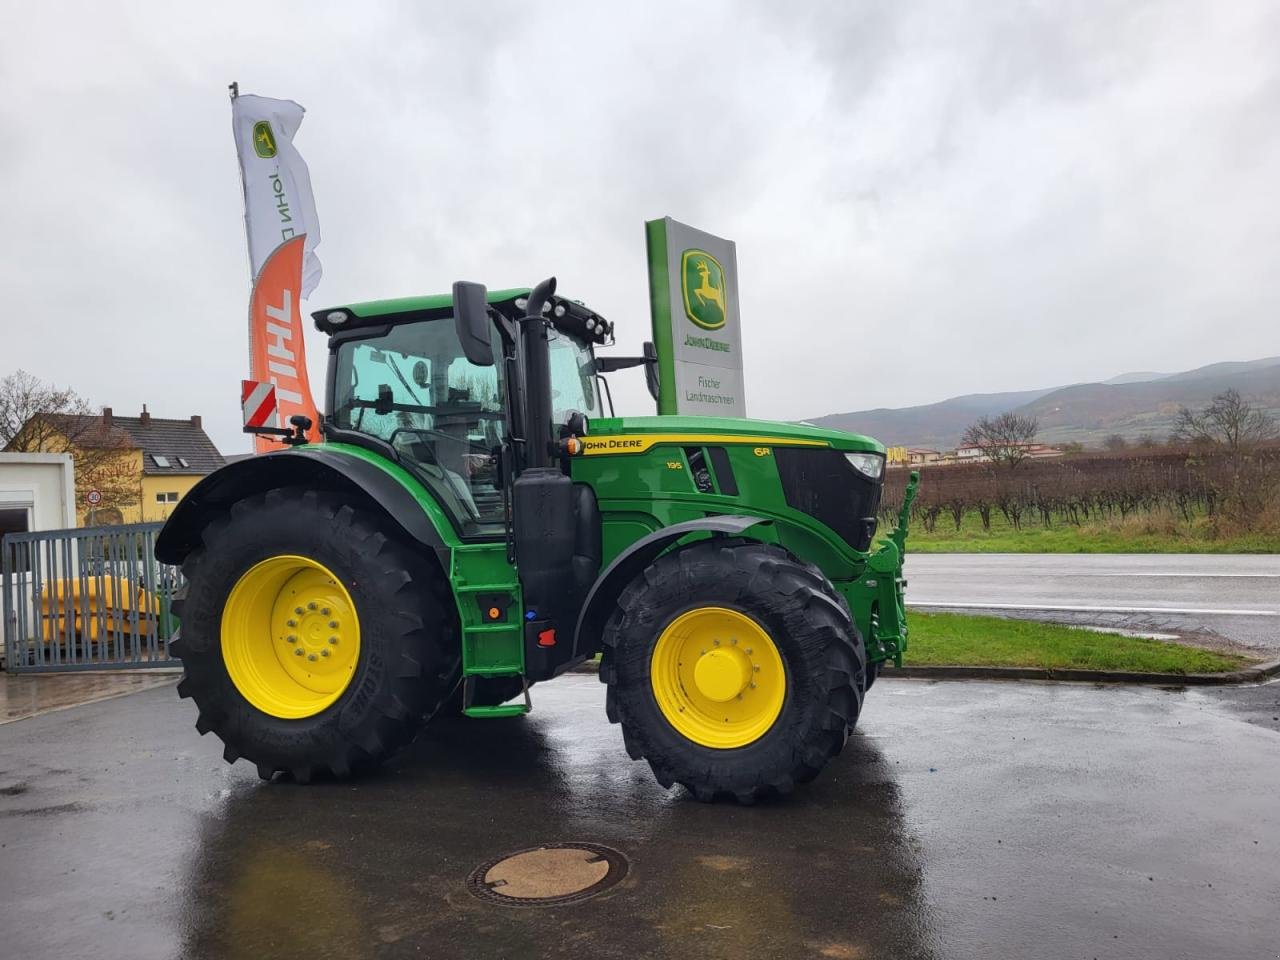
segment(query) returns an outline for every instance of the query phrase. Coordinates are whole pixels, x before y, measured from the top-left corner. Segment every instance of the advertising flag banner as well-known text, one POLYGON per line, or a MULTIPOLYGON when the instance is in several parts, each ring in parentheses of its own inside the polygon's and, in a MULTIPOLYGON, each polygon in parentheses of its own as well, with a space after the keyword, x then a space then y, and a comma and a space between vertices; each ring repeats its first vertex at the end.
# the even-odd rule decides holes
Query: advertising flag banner
MULTIPOLYGON (((311 418, 312 428, 306 433, 311 442, 318 442, 320 418, 311 394, 303 347, 303 334, 299 304, 303 283, 304 237, 298 236, 279 246, 264 263, 254 284, 250 306, 251 381, 272 384, 276 400, 274 415, 258 426, 289 427, 289 417, 300 414, 311 418)), ((264 436, 255 436, 255 450, 260 453, 279 448, 278 442, 264 436)))
POLYGON ((321 238, 308 169, 292 142, 303 118, 304 108, 294 102, 244 94, 232 99, 233 129, 242 177, 245 205, 245 219, 252 275, 256 280, 268 257, 283 243, 295 237, 306 236, 302 296, 308 297, 321 278, 321 266, 315 252, 321 238))
POLYGON ((734 242, 704 232, 667 217, 646 222, 652 323, 659 368, 658 413, 746 417, 738 300, 736 247, 734 242))
MULTIPOLYGON (((253 382, 272 386, 273 404, 255 404, 253 425, 246 410, 246 426, 287 428, 292 415, 309 416, 313 425, 306 435, 314 442, 319 440, 320 417, 309 386, 300 305, 321 279, 321 265, 314 251, 321 239, 308 169, 292 142, 306 111, 296 102, 240 94, 233 84, 232 109, 234 135, 241 172, 252 279, 249 318, 250 375, 253 382)), ((258 453, 278 449, 277 441, 260 434, 253 440, 258 453)), ((253 398, 242 394, 242 405, 253 398)))

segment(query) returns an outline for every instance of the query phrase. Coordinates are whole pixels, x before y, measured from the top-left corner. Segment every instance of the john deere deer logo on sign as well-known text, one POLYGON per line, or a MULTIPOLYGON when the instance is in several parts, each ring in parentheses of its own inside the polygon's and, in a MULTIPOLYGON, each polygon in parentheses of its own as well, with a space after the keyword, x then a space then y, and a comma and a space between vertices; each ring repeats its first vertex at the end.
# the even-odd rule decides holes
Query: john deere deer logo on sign
POLYGON ((268 159, 275 157, 277 153, 276 141, 270 123, 266 121, 260 121, 254 124, 253 133, 253 143, 256 154, 261 158, 268 159))
POLYGON ((688 249, 682 255, 681 267, 683 300, 686 314, 691 321, 703 329, 714 330, 724 326, 727 318, 724 285, 724 274, 722 266, 716 258, 702 250, 688 249))

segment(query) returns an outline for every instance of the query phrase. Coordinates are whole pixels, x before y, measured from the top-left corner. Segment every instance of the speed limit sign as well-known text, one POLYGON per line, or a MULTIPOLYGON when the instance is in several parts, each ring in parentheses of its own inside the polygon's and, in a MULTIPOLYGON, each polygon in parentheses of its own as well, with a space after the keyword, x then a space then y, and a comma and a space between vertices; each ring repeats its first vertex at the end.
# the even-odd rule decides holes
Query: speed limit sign
POLYGON ((101 503, 102 497, 101 492, 95 489, 88 492, 86 498, 87 501, 90 506, 96 506, 101 503))

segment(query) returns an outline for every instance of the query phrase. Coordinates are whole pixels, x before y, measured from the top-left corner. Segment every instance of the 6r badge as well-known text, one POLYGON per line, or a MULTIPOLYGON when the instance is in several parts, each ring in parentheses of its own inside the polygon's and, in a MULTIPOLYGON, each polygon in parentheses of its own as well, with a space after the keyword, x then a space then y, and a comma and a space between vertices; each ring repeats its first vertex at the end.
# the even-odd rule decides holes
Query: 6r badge
POLYGON ((688 249, 682 254, 681 269, 683 302, 686 314, 692 322, 703 329, 714 330, 724 326, 727 319, 723 268, 718 260, 707 252, 697 249, 688 249))

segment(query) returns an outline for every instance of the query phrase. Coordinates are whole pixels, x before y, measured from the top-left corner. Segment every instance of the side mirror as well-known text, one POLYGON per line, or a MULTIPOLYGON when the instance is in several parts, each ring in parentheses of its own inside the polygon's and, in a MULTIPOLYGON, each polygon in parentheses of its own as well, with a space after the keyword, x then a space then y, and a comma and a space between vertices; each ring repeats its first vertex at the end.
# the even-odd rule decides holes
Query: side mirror
POLYGON ((483 284, 458 280, 453 285, 453 305, 456 330, 467 360, 476 366, 492 366, 494 362, 491 334, 492 324, 487 303, 487 290, 483 284))
POLYGON ((655 345, 652 341, 644 341, 643 346, 643 354, 646 360, 645 367, 645 377, 648 390, 655 402, 659 399, 659 382, 658 357, 655 345))

